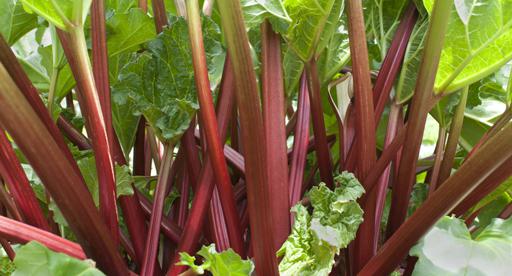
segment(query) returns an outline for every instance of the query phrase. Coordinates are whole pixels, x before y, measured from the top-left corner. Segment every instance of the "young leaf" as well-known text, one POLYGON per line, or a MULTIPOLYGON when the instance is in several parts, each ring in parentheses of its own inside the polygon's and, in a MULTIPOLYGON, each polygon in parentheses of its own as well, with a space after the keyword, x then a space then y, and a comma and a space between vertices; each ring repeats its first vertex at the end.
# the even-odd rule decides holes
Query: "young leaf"
POLYGON ((69 31, 74 26, 78 24, 82 25, 85 22, 92 0, 21 0, 26 11, 30 12, 34 12, 64 31, 69 31))
POLYGON ((68 275, 82 275, 95 276, 106 275, 94 267, 94 263, 88 260, 82 261, 71 257, 65 254, 54 252, 37 242, 33 241, 20 247, 16 252, 16 256, 14 260, 15 269, 12 275, 14 276, 31 275, 40 275, 44 276, 49 275, 61 276, 68 275))
POLYGON ((504 220, 500 219, 496 219, 477 236, 473 239, 463 220, 449 217, 444 217, 426 234, 418 244, 411 249, 410 254, 419 258, 414 270, 413 275, 417 276, 426 275, 507 275, 509 272, 509 265, 512 260, 512 239, 510 236, 512 229, 512 219, 504 220))
MULTIPOLYGON (((479 80, 497 70, 512 58, 512 2, 505 0, 483 0, 479 1, 463 1, 466 3, 455 2, 459 4, 457 9, 453 9, 449 21, 449 27, 436 79, 435 88, 436 93, 450 93, 479 80)), ((424 0, 426 9, 431 11, 433 0, 424 0)))
POLYGON ((280 275, 329 275, 334 263, 334 258, 341 248, 345 248, 355 237, 358 228, 363 219, 363 212, 356 201, 364 193, 364 189, 353 174, 345 172, 335 178, 337 186, 333 192, 324 183, 312 188, 308 193, 313 209, 312 215, 308 212, 307 208, 299 204, 293 207, 291 211, 295 213, 295 222, 291 234, 277 253, 278 257, 283 257, 279 267, 280 275))
POLYGON ((134 8, 125 13, 116 13, 106 21, 107 29, 107 45, 110 58, 111 57, 130 50, 137 49, 137 46, 150 40, 155 38, 156 34, 153 19, 141 10, 137 8, 134 8))
POLYGON ((11 45, 28 32, 33 29, 37 26, 37 16, 25 12, 21 3, 19 0, 4 0, 0 2, 0 10, 2 11, 0 14, 0 32, 9 45, 11 45))
POLYGON ((231 249, 221 252, 217 252, 214 244, 207 246, 203 246, 198 252, 198 254, 205 259, 201 265, 195 265, 196 258, 186 253, 181 252, 179 265, 184 265, 188 266, 198 274, 204 274, 207 270, 214 276, 250 276, 254 270, 254 264, 249 260, 244 260, 231 249))

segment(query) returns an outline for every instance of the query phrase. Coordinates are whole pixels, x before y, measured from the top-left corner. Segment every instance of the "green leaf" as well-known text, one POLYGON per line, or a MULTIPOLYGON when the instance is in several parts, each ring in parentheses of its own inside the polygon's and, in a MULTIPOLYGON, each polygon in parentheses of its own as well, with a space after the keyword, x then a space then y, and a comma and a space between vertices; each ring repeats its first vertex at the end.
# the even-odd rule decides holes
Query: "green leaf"
POLYGON ((201 265, 195 265, 196 258, 184 252, 180 252, 180 261, 177 265, 185 265, 189 267, 199 274, 204 274, 207 270, 214 276, 250 276, 254 270, 254 264, 249 260, 242 260, 242 258, 231 249, 226 250, 220 253, 216 251, 214 243, 208 246, 204 246, 198 251, 198 255, 202 256, 204 260, 201 265))
POLYGON ((117 13, 124 13, 128 12, 131 8, 138 6, 137 5, 136 1, 132 0, 107 0, 106 3, 106 7, 113 10, 117 13))
POLYGON ((0 11, 2 11, 0 14, 0 32, 9 45, 13 44, 20 38, 28 32, 33 29, 37 26, 37 16, 28 13, 24 10, 22 5, 20 1, 16 0, 2 0, 0 3, 0 11))
POLYGON ((398 103, 402 104, 409 100, 413 95, 416 84, 417 76, 423 53, 425 39, 429 23, 427 19, 425 19, 417 22, 411 36, 404 56, 404 60, 402 66, 395 89, 396 93, 395 100, 398 103))
MULTIPOLYGON (((336 0, 285 0, 284 5, 292 21, 287 33, 286 38, 290 46, 303 61, 309 61, 314 55, 314 54, 323 50, 317 48, 322 36, 330 36, 323 34, 323 31, 326 26, 334 4, 336 0)), ((334 16, 329 19, 335 18, 334 16)))
POLYGON ((92 0, 21 0, 24 6, 25 10, 36 13, 37 14, 64 31, 70 31, 70 28, 79 24, 81 25, 85 22, 92 0))
POLYGON ((322 83, 327 83, 349 62, 350 58, 350 53, 348 37, 348 32, 346 29, 346 19, 347 18, 343 17, 338 20, 342 22, 332 35, 328 42, 327 46, 320 56, 318 61, 318 65, 319 75, 321 79, 322 83))
MULTIPOLYGON (((458 1, 457 8, 452 9, 445 43, 442 53, 435 84, 435 93, 449 93, 475 82, 496 71, 512 58, 512 2, 508 0, 479 0, 475 1, 458 1)), ((433 0, 425 0, 426 10, 431 10, 433 0)))
POLYGON ((298 85, 304 68, 304 64, 302 60, 298 56, 291 48, 287 48, 284 54, 283 63, 283 69, 285 89, 287 97, 286 98, 290 100, 294 97, 291 96, 298 94, 298 85))
POLYGON ((487 227, 473 240, 463 220, 449 217, 444 217, 422 238, 418 244, 411 249, 410 254, 419 258, 413 273, 414 276, 433 275, 508 275, 510 268, 510 264, 512 261, 512 238, 510 234, 512 230, 512 219, 504 220, 500 219, 496 219, 487 227))
POLYGON ((355 237, 358 228, 363 219, 363 211, 359 206, 356 201, 365 191, 353 174, 345 172, 335 178, 337 186, 334 191, 326 187, 324 183, 312 188, 308 193, 314 211, 310 214, 306 208, 300 204, 295 205, 291 210, 295 215, 295 221, 290 235, 277 253, 277 257, 282 257, 279 267, 280 275, 329 275, 334 263, 334 258, 341 248, 345 248, 355 237))
MULTIPOLYGON (((95 203, 97 207, 99 203, 99 188, 95 160, 93 156, 90 156, 85 158, 80 159, 77 163, 95 203)), ((125 195, 133 195, 133 189, 131 185, 133 182, 129 169, 126 165, 122 166, 116 164, 115 166, 116 188, 116 192, 118 197, 125 195)))
MULTIPOLYGON (((138 54, 125 66, 121 70, 118 81, 113 90, 115 104, 124 105, 130 98, 135 105, 136 114, 143 114, 154 129, 160 140, 176 143, 187 128, 193 115, 199 107, 197 101, 191 55, 186 21, 182 18, 172 17, 170 27, 166 29, 156 38, 148 43, 149 53, 138 54)), ((220 32, 218 26, 208 18, 204 18, 203 23, 204 40, 208 64, 210 65, 209 74, 213 87, 220 79, 220 59, 224 60, 224 54, 220 42, 220 32)))
POLYGON ((247 29, 259 28, 262 22, 266 19, 270 21, 275 31, 284 34, 287 30, 291 21, 291 20, 286 11, 281 0, 241 0, 241 4, 243 12, 245 25, 247 29))
POLYGON ((403 12, 409 3, 407 0, 370 0, 368 1, 364 1, 365 5, 365 19, 367 27, 367 35, 369 36, 368 40, 374 40, 379 49, 380 55, 380 61, 382 62, 391 43, 394 34, 400 22, 403 12))
POLYGON ((137 8, 133 8, 125 13, 116 13, 106 21, 107 31, 107 45, 110 58, 111 57, 127 51, 137 50, 139 45, 144 43, 156 37, 156 33, 154 25, 154 20, 141 10, 137 8))
POLYGON ((14 262, 16 268, 12 275, 15 276, 34 275, 43 276, 61 276, 74 275, 93 276, 106 275, 94 267, 94 262, 87 260, 83 261, 71 257, 65 254, 54 252, 37 242, 32 241, 22 246, 17 250, 14 262))

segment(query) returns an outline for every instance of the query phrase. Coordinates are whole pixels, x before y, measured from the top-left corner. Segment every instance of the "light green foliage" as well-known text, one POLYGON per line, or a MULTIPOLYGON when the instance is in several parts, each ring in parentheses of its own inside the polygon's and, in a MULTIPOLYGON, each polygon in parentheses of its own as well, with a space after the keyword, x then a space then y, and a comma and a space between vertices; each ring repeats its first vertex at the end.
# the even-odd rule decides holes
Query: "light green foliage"
MULTIPOLYGON (((99 206, 99 187, 94 156, 90 155, 79 159, 77 163, 82 174, 89 191, 96 206, 99 206)), ((134 193, 132 185, 133 181, 134 181, 128 166, 122 166, 115 164, 116 192, 117 197, 131 195, 134 193)), ((49 203, 48 207, 53 213, 54 220, 59 224, 66 227, 68 225, 60 210, 53 200, 49 203)))
POLYGON ((195 264, 196 258, 184 252, 180 252, 180 262, 177 264, 188 266, 197 274, 204 274, 207 270, 214 276, 250 276, 254 270, 254 264, 249 260, 242 260, 242 258, 231 249, 221 252, 217 252, 213 243, 212 245, 202 247, 197 254, 205 259, 201 265, 195 264))
MULTIPOLYGON (((450 17, 448 29, 435 84, 435 92, 440 93, 449 93, 475 82, 496 71, 512 58, 512 0, 477 0, 473 1, 465 0, 457 0, 450 17)), ((431 12, 433 5, 433 0, 424 0, 425 8, 431 12)))
POLYGON ((410 254, 419 258, 414 270, 413 275, 417 276, 432 275, 508 275, 510 270, 510 264, 512 261, 512 238, 510 234, 512 231, 512 219, 504 220, 500 219, 496 219, 479 234, 473 239, 463 220, 449 217, 444 217, 422 238, 418 244, 411 249, 410 254))
POLYGON ((395 97, 395 101, 400 104, 404 103, 412 97, 416 84, 417 76, 423 53, 424 44, 429 23, 427 19, 421 19, 416 25, 411 35, 404 57, 404 59, 395 89, 396 93, 395 97))
POLYGON ((46 276, 66 276, 70 275, 93 276, 105 275, 103 273, 94 267, 94 262, 87 260, 83 261, 71 257, 65 254, 54 252, 37 242, 33 241, 27 244, 22 246, 17 250, 14 262, 16 268, 12 275, 15 276, 27 276, 31 275, 46 276))
POLYGON ((0 32, 9 45, 11 45, 28 32, 36 27, 37 23, 37 18, 34 14, 29 14, 24 10, 22 6, 21 1, 17 0, 2 0, 0 3, 0 32))
POLYGON ((92 0, 22 0, 25 10, 29 12, 34 12, 59 28, 65 31, 70 31, 72 27, 78 27, 83 24, 87 16, 92 0))
POLYGON ((251 29, 260 28, 260 24, 267 18, 271 23, 275 31, 284 34, 287 30, 291 20, 283 6, 283 2, 280 0, 241 0, 241 5, 243 10, 244 18, 245 25, 247 29, 251 29))
POLYGON ((365 191, 353 174, 345 172, 335 178, 337 186, 333 192, 322 183, 318 186, 312 188, 308 193, 313 209, 311 214, 306 207, 300 204, 294 206, 291 211, 295 213, 295 221, 291 234, 277 253, 278 257, 283 257, 278 269, 281 275, 328 275, 331 271, 335 255, 339 253, 340 249, 346 247, 355 237, 358 228, 363 219, 363 212, 356 201, 365 191))
POLYGON ((124 13, 116 13, 106 21, 107 29, 107 45, 110 58, 111 57, 123 52, 137 50, 139 45, 155 38, 156 34, 154 24, 154 20, 138 8, 134 8, 124 13))
MULTIPOLYGON (((91 194, 96 205, 98 206, 99 200, 99 190, 96 167, 95 160, 93 156, 78 160, 78 165, 91 194)), ((117 196, 129 195, 133 195, 133 189, 131 185, 133 181, 131 176, 130 171, 128 166, 122 166, 115 164, 116 190, 117 196)))
POLYGON ((391 43, 394 34, 400 22, 401 17, 409 2, 406 0, 369 0, 365 2, 365 22, 367 26, 367 35, 369 40, 374 40, 379 49, 381 62, 383 60, 391 43))
MULTIPOLYGON (((143 114, 161 140, 176 143, 187 128, 192 117, 199 107, 197 101, 187 25, 185 19, 173 17, 169 28, 166 29, 148 44, 149 53, 137 54, 121 69, 117 83, 113 88, 113 99, 115 104, 124 105, 131 100, 137 114, 143 114)), ((218 27, 211 19, 204 18, 203 25, 204 41, 209 67, 210 80, 214 86, 220 79, 225 54, 220 43, 220 32, 218 27)))
MULTIPOLYGON (((335 0, 285 0, 284 5, 292 20, 292 22, 285 37, 287 40, 290 46, 303 61, 307 61, 313 57, 315 53, 319 52, 323 49, 317 48, 323 34, 324 28, 334 23, 328 23, 328 19, 335 20, 340 18, 335 16, 330 16, 335 0)), ((340 12, 339 9, 334 12, 340 12)), ((333 31, 335 27, 330 30, 333 31)), ((336 0, 339 2, 342 0, 336 0)))
POLYGON ((346 28, 346 17, 341 17, 337 22, 341 22, 328 41, 327 47, 323 51, 318 60, 318 64, 319 76, 323 84, 327 83, 349 62, 350 58, 350 53, 348 35, 348 31, 346 28))

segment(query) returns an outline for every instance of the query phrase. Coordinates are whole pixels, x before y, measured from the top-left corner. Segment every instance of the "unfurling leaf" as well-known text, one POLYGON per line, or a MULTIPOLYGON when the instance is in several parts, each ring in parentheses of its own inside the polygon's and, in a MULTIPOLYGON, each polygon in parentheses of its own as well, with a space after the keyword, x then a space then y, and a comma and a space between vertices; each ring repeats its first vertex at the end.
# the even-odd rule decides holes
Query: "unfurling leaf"
POLYGON ((180 261, 177 265, 182 265, 189 266, 195 273, 204 274, 207 270, 214 276, 250 276, 254 270, 254 264, 249 260, 244 260, 231 249, 221 252, 217 252, 213 243, 212 245, 202 247, 198 252, 199 256, 203 257, 204 261, 201 265, 195 264, 196 258, 184 252, 180 252, 180 261))
POLYGON ((306 207, 299 204, 293 207, 291 211, 295 213, 295 222, 290 235, 276 255, 283 258, 279 266, 280 275, 329 275, 334 263, 334 257, 354 239, 358 228, 363 219, 363 211, 356 201, 364 193, 364 189, 353 174, 345 172, 335 178, 337 186, 333 192, 322 183, 318 186, 311 189, 308 193, 313 209, 311 214, 306 207))
POLYGON ((418 244, 411 249, 410 254, 419 258, 413 273, 414 276, 434 275, 508 275, 510 271, 510 264, 512 261, 512 238, 510 234, 512 231, 512 219, 505 220, 499 219, 495 219, 479 234, 473 239, 463 220, 451 217, 444 217, 424 236, 418 244))
POLYGON ((15 276, 34 275, 43 276, 63 276, 72 275, 95 276, 105 275, 100 270, 96 269, 93 262, 88 260, 83 261, 71 257, 65 254, 53 252, 39 243, 32 241, 27 244, 22 246, 17 250, 15 259, 14 260, 15 269, 12 275, 15 276))

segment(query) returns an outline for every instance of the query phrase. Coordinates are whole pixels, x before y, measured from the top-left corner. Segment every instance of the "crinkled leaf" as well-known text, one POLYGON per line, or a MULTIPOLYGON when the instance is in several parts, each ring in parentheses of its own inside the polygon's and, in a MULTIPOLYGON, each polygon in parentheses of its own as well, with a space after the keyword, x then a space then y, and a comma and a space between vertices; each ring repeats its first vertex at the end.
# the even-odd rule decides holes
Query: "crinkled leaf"
POLYGON ((11 45, 28 32, 33 29, 37 26, 37 16, 32 14, 28 14, 23 8, 21 1, 17 0, 2 0, 0 3, 0 32, 9 45, 11 45))
POLYGON ((106 5, 107 9, 111 9, 115 11, 117 13, 123 13, 127 12, 132 8, 137 6, 137 2, 133 0, 106 0, 106 5))
POLYGON ((106 21, 107 31, 107 45, 110 58, 111 57, 123 52, 137 49, 138 45, 139 45, 155 38, 156 34, 154 24, 154 20, 141 10, 137 8, 133 8, 125 13, 116 13, 106 21))
POLYGON ((246 28, 250 29, 259 28, 261 23, 266 19, 270 21, 275 31, 284 34, 287 30, 291 20, 286 11, 281 0, 241 0, 241 4, 244 16, 244 20, 246 28))
POLYGON ((411 249, 410 254, 419 258, 414 270, 413 275, 417 276, 428 275, 508 275, 510 270, 510 264, 512 261, 512 238, 510 234, 512 231, 512 219, 504 220, 500 219, 496 219, 488 226, 473 240, 471 235, 463 220, 456 218, 444 217, 422 238, 418 244, 411 249))
MULTIPOLYGON (((496 71, 512 58, 512 2, 508 0, 478 0, 474 1, 465 1, 456 8, 452 9, 444 46, 435 83, 435 92, 440 93, 449 93, 475 82, 496 71)), ((433 4, 433 0, 424 0, 426 9, 431 11, 433 4)))
POLYGON ((195 265, 196 258, 184 252, 180 252, 180 260, 179 265, 186 265, 193 269, 196 273, 201 274, 205 273, 205 271, 209 271, 214 276, 250 276, 254 270, 254 264, 249 260, 244 260, 231 249, 226 250, 221 252, 217 252, 214 243, 208 246, 204 246, 198 251, 198 255, 202 256, 204 260, 201 265, 195 265))
POLYGON ((83 24, 87 16, 92 0, 21 0, 26 10, 30 12, 33 12, 44 18, 51 23, 60 29, 69 31, 66 22, 83 24))
POLYGON ((279 265, 280 275, 328 275, 331 271, 335 255, 339 253, 340 249, 346 247, 355 237, 358 228, 363 219, 363 211, 355 201, 364 193, 364 190, 353 174, 345 172, 335 178, 338 187, 333 191, 326 187, 324 183, 312 188, 308 193, 313 210, 312 215, 308 212, 307 208, 299 204, 293 207, 291 211, 295 213, 295 221, 290 235, 277 254, 282 260, 279 265))
POLYGON ((401 69, 396 85, 395 92, 396 93, 395 100, 398 103, 404 103, 412 97, 416 84, 417 76, 423 53, 425 39, 429 23, 428 20, 424 19, 416 23, 415 27, 412 33, 404 56, 404 60, 401 69))
MULTIPOLYGON (((122 105, 128 102, 128 98, 132 100, 135 105, 135 114, 143 114, 161 140, 176 143, 187 128, 192 117, 198 108, 197 97, 195 89, 194 76, 186 21, 182 18, 171 17, 170 27, 166 29, 155 39, 149 42, 149 53, 138 54, 127 64, 121 70, 118 78, 118 82, 113 89, 113 99, 116 104, 122 105)), ((221 70, 225 54, 220 43, 220 32, 218 27, 211 19, 204 18, 203 23, 204 40, 209 68, 210 78, 213 87, 219 79, 220 81, 221 70)))
POLYGON ((118 81, 119 70, 129 62, 133 62, 132 58, 135 58, 130 54, 124 53, 110 58, 109 61, 109 77, 112 88, 112 123, 125 156, 128 156, 135 142, 136 134, 138 127, 140 116, 133 115, 136 111, 135 104, 131 98, 127 97, 119 97, 119 94, 117 90, 119 86, 118 81))
POLYGON ((286 38, 292 48, 303 61, 308 61, 317 51, 321 51, 321 49, 317 49, 318 44, 320 41, 324 28, 325 28, 335 0, 285 0, 283 3, 292 21, 287 33, 286 38))
POLYGON ((94 276, 105 275, 100 270, 96 269, 93 262, 88 260, 83 261, 71 257, 66 254, 54 252, 37 242, 33 241, 22 246, 17 250, 14 262, 16 268, 12 275, 15 276, 29 275, 48 276, 62 276, 73 275, 94 276))

